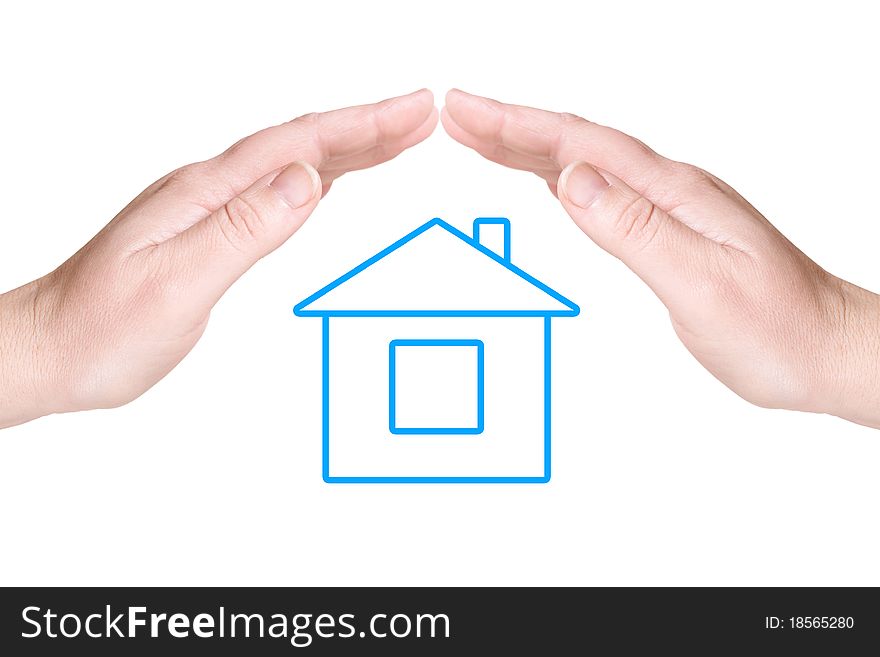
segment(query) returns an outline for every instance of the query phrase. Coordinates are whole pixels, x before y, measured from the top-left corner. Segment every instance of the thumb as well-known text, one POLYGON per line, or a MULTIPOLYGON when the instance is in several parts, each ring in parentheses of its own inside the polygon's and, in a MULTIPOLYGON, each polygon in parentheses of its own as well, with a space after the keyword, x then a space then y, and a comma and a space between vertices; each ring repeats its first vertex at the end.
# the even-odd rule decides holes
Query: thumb
POLYGON ((653 289, 667 305, 675 291, 680 289, 685 276, 703 263, 708 253, 708 241, 692 229, 674 218, 611 174, 581 161, 570 163, 562 172, 557 185, 559 200, 573 220, 596 244, 622 261, 653 289))
POLYGON ((205 218, 182 232, 168 243, 171 248, 179 249, 183 254, 175 254, 175 258, 193 268, 196 284, 212 297, 219 298, 231 284, 260 259, 273 251, 293 235, 311 214, 321 197, 321 177, 312 166, 304 162, 296 162, 264 177, 205 218))

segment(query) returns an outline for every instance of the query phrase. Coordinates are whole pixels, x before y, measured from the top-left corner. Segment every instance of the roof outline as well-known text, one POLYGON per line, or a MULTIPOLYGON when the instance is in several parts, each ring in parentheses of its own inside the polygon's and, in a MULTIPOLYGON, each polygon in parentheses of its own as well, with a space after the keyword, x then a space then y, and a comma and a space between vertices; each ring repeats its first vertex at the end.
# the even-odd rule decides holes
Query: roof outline
MULTIPOLYGON (((577 316, 580 312, 579 306, 559 293, 442 219, 435 217, 404 236, 298 303, 293 308, 294 314, 301 317, 357 316, 362 317, 453 317, 526 317, 577 316), (566 307, 566 310, 428 310, 307 310, 308 306, 428 230, 434 226, 438 226, 491 259, 566 307)), ((494 222, 501 223, 503 218, 493 218, 494 222)))

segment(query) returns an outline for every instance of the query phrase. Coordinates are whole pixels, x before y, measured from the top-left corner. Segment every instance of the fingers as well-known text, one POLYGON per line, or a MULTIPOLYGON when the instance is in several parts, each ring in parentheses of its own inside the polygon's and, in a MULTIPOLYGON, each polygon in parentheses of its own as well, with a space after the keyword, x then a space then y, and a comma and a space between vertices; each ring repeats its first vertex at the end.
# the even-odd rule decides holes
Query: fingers
POLYGON ((574 162, 563 170, 558 183, 558 195, 563 206, 578 226, 602 248, 621 260, 651 287, 670 309, 689 292, 692 281, 708 278, 703 275, 712 254, 711 249, 721 248, 671 216, 631 188, 613 174, 597 169, 584 162, 574 162))
POLYGON ((430 90, 421 91, 371 104, 303 116, 284 124, 265 129, 240 141, 213 159, 183 167, 154 184, 136 200, 137 213, 124 213, 124 239, 129 242, 132 251, 166 240, 182 232, 248 188, 261 178, 293 161, 307 162, 319 172, 325 192, 334 180, 348 171, 370 167, 389 160, 428 137, 436 127, 438 116, 430 90))
POLYGON ((400 123, 390 114, 376 114, 377 127, 371 127, 367 131, 379 131, 374 135, 378 140, 371 139, 367 146, 360 150, 351 149, 347 152, 327 157, 317 167, 325 185, 331 184, 333 180, 347 172, 371 167, 394 158, 402 152, 426 139, 434 130, 438 122, 439 113, 436 107, 431 106, 431 110, 423 122, 411 131, 407 122, 420 118, 421 114, 403 117, 400 123), (387 127, 381 126, 387 122, 387 127), (403 132, 398 136, 394 135, 403 132))
POLYGON ((668 214, 700 234, 719 243, 732 245, 741 250, 753 250, 770 229, 766 220, 728 185, 696 167, 664 158, 636 139, 616 130, 587 121, 576 116, 509 104, 452 90, 448 95, 441 117, 445 129, 453 138, 491 160, 509 167, 531 171, 543 178, 558 197, 557 182, 562 169, 579 160, 587 161, 614 176, 668 214))
POLYGON ((321 180, 316 170, 309 163, 297 162, 265 177, 209 215, 169 241, 158 246, 179 271, 181 266, 186 268, 181 277, 187 282, 182 286, 189 298, 212 305, 232 283, 257 261, 283 244, 306 220, 321 198, 321 180))
POLYGON ((585 159, 623 179, 636 189, 643 190, 659 177, 670 172, 674 163, 662 157, 637 140, 616 130, 587 121, 573 115, 502 103, 453 89, 447 95, 442 117, 444 128, 453 138, 491 160, 510 167, 532 171, 552 183, 564 167, 578 159, 585 159))
POLYGON ((240 191, 260 177, 295 159, 307 162, 321 173, 322 181, 326 184, 348 171, 370 167, 394 158, 404 150, 427 138, 437 124, 438 116, 431 91, 424 89, 408 95, 392 98, 376 103, 303 116, 290 122, 263 130, 239 142, 212 161, 218 174, 226 179, 234 190, 240 191))

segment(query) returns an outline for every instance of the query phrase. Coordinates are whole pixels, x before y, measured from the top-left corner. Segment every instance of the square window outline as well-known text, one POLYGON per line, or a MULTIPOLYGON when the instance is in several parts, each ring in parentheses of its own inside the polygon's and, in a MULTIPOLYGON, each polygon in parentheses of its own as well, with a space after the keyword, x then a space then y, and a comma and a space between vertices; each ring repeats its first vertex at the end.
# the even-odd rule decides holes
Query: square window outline
POLYGON ((484 342, 478 339, 394 339, 389 342, 389 430, 394 435, 477 435, 483 433, 484 429, 484 342), (396 426, 396 348, 400 346, 408 347, 427 346, 433 347, 437 346, 476 347, 477 351, 477 427, 425 427, 402 428, 396 426))

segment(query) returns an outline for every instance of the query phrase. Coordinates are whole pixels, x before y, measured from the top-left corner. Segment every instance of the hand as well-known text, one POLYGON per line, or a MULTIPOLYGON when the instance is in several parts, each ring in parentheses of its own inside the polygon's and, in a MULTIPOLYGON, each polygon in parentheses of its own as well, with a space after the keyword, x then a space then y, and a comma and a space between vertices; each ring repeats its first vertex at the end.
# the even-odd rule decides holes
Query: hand
POLYGON ((148 187, 82 249, 50 275, 0 297, 0 428, 50 413, 119 406, 141 395, 170 371, 191 350, 204 331, 212 307, 230 285, 254 263, 281 245, 303 224, 334 180, 346 172, 383 163, 426 138, 433 131, 438 119, 431 92, 426 90, 374 104, 305 116, 247 137, 216 158, 181 168, 148 187))
POLYGON ((704 367, 743 398, 760 406, 829 413, 880 428, 880 297, 825 272, 792 244, 730 186, 698 168, 661 157, 639 141, 617 131, 574 116, 503 103, 454 90, 448 94, 441 118, 446 131, 455 139, 496 163, 533 172, 544 179, 578 226, 601 247, 618 258, 647 283, 667 307, 677 335, 704 367))

